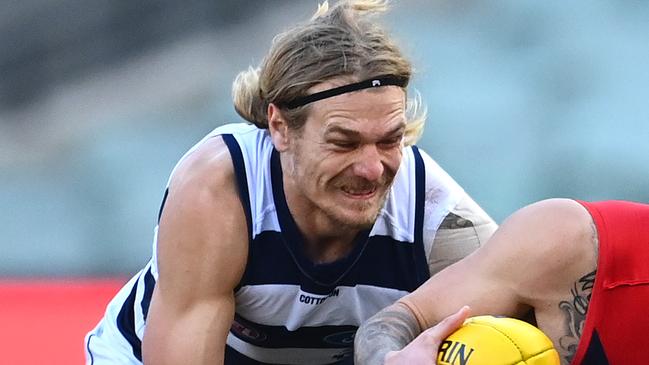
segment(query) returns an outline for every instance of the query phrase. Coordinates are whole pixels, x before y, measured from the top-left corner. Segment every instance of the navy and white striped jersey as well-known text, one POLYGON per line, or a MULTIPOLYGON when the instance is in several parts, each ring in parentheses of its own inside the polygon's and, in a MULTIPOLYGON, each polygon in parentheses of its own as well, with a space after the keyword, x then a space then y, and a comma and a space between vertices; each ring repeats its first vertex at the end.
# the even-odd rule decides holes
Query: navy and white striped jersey
MULTIPOLYGON (((361 323, 380 310, 415 289, 429 277, 430 247, 436 231, 446 217, 467 194, 429 156, 414 146, 404 148, 403 159, 383 207, 373 227, 357 235, 355 248, 344 258, 329 264, 315 264, 308 259, 302 249, 302 236, 288 208, 282 184, 282 170, 278 152, 274 149, 267 131, 248 124, 229 124, 216 129, 190 150, 188 154, 208 138, 219 136, 225 141, 233 161, 239 190, 249 227, 249 249, 247 265, 241 281, 235 290, 236 312, 226 346, 225 364, 318 364, 351 363, 354 332, 361 323)), ((141 345, 150 301, 157 277, 156 252, 157 226, 153 258, 112 300, 102 321, 86 338, 86 353, 89 364, 141 364, 141 345)))

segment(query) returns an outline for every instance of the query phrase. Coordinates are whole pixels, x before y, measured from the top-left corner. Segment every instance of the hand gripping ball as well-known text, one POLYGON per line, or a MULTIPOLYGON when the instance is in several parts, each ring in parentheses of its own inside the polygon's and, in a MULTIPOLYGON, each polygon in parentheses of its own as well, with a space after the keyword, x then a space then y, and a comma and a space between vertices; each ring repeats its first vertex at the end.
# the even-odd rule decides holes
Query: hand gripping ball
POLYGON ((541 330, 526 322, 512 318, 488 316, 478 316, 469 318, 464 322, 463 326, 453 333, 440 345, 438 355, 438 365, 560 365, 560 358, 551 341, 541 330))

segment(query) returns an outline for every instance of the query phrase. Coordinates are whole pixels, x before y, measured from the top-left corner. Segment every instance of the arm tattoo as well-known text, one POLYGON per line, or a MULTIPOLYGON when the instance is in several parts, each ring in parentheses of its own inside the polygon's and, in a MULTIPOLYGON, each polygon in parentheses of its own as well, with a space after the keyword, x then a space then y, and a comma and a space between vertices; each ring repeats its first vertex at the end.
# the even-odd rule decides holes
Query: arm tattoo
POLYGON ((388 352, 393 351, 400 350, 416 337, 421 332, 417 320, 409 309, 397 303, 384 309, 365 322, 359 329, 356 334, 354 347, 355 357, 355 364, 360 365, 372 365, 383 364, 385 356, 388 352))
POLYGON ((439 229, 458 229, 470 227, 473 227, 473 222, 467 219, 461 217, 451 212, 444 218, 444 219, 440 225, 439 229))
POLYGON ((559 339, 560 349, 563 353, 563 357, 569 363, 571 363, 576 351, 582 334, 588 308, 590 302, 596 274, 596 270, 579 279, 571 289, 572 301, 561 301, 558 306, 566 314, 565 325, 565 335, 559 339))

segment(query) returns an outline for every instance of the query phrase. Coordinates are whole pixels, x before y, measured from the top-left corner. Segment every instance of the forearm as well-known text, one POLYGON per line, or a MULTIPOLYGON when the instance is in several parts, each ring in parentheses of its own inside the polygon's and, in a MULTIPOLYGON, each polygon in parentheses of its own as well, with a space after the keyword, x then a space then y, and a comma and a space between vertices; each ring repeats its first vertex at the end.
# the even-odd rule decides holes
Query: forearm
POLYGON ((382 310, 365 322, 358 330, 355 337, 354 351, 355 355, 355 364, 360 365, 368 365, 383 364, 387 353, 391 351, 395 351, 400 350, 413 340, 421 331, 421 330, 416 318, 407 306, 398 302, 382 310))

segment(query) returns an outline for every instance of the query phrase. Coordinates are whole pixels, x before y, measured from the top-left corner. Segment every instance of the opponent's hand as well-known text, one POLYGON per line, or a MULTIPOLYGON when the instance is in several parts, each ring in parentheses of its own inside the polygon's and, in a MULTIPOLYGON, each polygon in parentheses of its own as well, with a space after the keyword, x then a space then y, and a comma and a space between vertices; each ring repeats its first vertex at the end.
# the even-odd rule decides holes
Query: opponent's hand
POLYGON ((411 365, 435 365, 437 360, 438 349, 443 340, 461 326, 469 314, 469 306, 464 306, 455 313, 447 317, 435 326, 424 331, 409 344, 400 351, 392 351, 386 354, 384 365, 406 364, 411 365))

